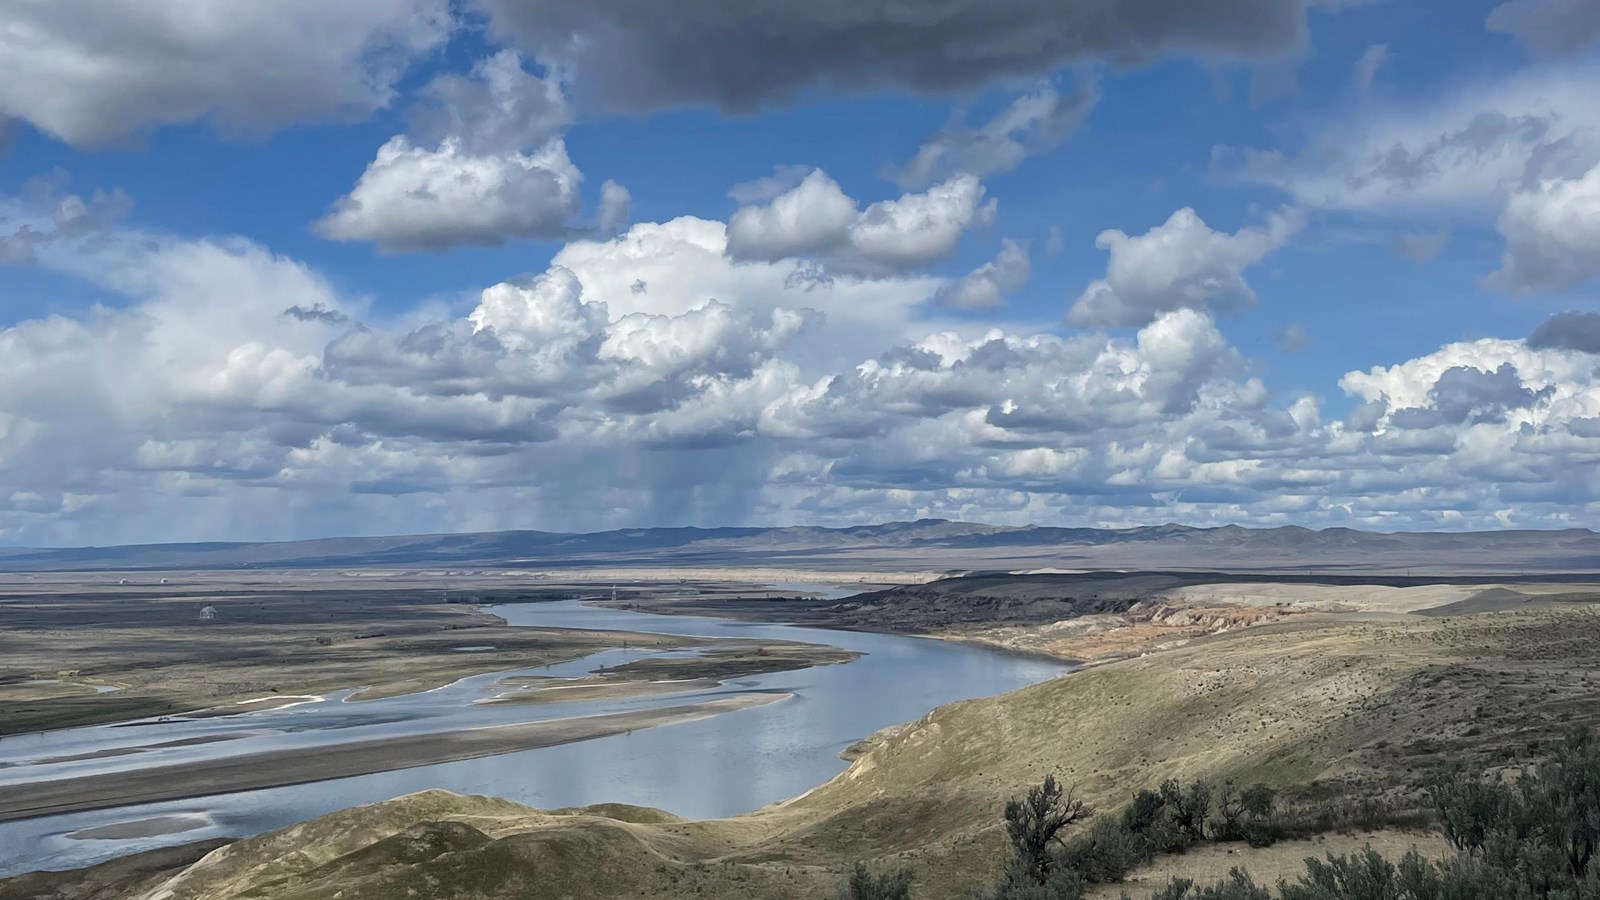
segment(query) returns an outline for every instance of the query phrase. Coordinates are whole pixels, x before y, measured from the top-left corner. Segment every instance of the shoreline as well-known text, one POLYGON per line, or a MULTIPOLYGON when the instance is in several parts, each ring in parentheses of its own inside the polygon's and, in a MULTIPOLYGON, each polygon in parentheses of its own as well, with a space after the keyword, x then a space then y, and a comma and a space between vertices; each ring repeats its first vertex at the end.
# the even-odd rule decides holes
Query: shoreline
POLYGON ((531 750, 611 736, 641 729, 685 723, 789 699, 790 694, 749 694, 669 707, 329 745, 320 747, 264 753, 118 773, 0 786, 0 822, 13 821, 310 783, 531 750))

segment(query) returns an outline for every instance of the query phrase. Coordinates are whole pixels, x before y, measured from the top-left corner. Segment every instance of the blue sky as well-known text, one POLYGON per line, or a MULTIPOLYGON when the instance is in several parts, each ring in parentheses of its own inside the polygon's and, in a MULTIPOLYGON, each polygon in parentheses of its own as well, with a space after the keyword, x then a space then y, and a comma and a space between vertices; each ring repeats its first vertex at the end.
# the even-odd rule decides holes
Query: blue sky
POLYGON ((310 2, 233 4, 183 0, 157 11, 131 0, 86 8, 0 0, 0 110, 9 137, 0 168, 0 539, 19 544, 253 538, 514 527, 566 530, 636 525, 854 522, 922 515, 1010 522, 1111 525, 1169 521, 1439 528, 1600 525, 1600 114, 1585 96, 1600 86, 1600 16, 1586 0, 1270 3, 1264 0, 945 3, 906 17, 894 4, 773 3, 759 16, 718 0, 645 7, 619 0, 566 9, 550 0, 362 0, 332 11, 310 2))

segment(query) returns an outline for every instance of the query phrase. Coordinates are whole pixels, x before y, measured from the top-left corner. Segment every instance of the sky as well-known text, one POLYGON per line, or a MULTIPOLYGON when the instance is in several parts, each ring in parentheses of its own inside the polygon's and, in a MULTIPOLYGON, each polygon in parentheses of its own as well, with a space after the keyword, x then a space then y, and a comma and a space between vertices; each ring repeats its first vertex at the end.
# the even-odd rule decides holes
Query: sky
POLYGON ((993 523, 1120 527, 1167 522, 1417 530, 1600 527, 1600 22, 1597 0, 590 0, 0 0, 0 545, 41 546, 494 530, 863 523, 931 516, 993 523))

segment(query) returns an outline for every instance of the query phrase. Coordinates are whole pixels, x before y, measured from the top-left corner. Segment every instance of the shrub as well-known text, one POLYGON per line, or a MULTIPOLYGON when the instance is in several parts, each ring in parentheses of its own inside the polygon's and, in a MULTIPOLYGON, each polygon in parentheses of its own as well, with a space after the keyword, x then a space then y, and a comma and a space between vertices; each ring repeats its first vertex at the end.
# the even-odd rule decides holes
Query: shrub
POLYGON ((1021 858, 1017 858, 1005 869, 988 900, 1081 900, 1087 888, 1087 882, 1077 873, 1066 867, 1052 867, 1043 881, 1036 879, 1029 866, 1021 858))
POLYGON ((1152 894, 1150 900, 1272 900, 1271 891, 1256 885, 1247 873, 1235 867, 1227 881, 1208 887, 1196 887, 1192 881, 1185 879, 1176 879, 1165 888, 1152 894))
POLYGON ((1052 852, 1054 846, 1064 845, 1061 834, 1069 825, 1092 816, 1093 810, 1081 800, 1074 798, 1072 791, 1063 788, 1050 774, 1040 785, 1030 789, 1024 799, 1012 799, 1006 804, 1003 815, 1007 834, 1011 842, 1017 859, 1037 884, 1046 884, 1055 864, 1052 852))
POLYGON ((1131 832, 1120 821, 1105 819, 1098 822, 1085 834, 1078 837, 1065 847, 1060 856, 1061 865, 1081 875, 1087 882, 1100 884, 1119 882, 1136 866, 1149 860, 1153 855, 1148 842, 1131 832))
POLYGON ((857 864, 840 894, 842 900, 909 900, 910 892, 911 873, 907 870, 901 869, 875 874, 861 864, 857 864))

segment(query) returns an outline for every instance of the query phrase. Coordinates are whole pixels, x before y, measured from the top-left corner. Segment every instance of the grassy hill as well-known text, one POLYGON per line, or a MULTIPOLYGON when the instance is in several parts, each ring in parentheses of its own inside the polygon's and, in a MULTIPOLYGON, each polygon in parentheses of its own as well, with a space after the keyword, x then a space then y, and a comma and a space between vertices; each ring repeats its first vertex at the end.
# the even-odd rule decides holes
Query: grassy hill
MULTIPOLYGON (((1269 626, 1199 640, 1179 648, 1097 667, 1000 697, 955 704, 876 737, 843 775, 803 796, 739 818, 692 822, 621 806, 546 814, 502 801, 433 792, 339 813, 216 850, 198 864, 176 867, 159 889, 128 894, 153 900, 232 898, 573 897, 825 898, 834 896, 839 873, 858 860, 911 863, 917 871, 916 897, 954 898, 987 881, 1004 856, 998 813, 1005 800, 1054 772, 1105 813, 1167 777, 1238 778, 1277 785, 1288 807, 1334 811, 1327 827, 1337 829, 1340 809, 1367 815, 1376 808, 1402 822, 1429 774, 1447 761, 1486 771, 1539 756, 1576 724, 1600 724, 1600 616, 1591 609, 1554 607, 1477 615, 1269 626)), ((0 883, 0 898, 45 897, 85 876, 67 875, 48 885, 0 883)), ((1162 862, 1181 873, 1183 857, 1162 862)))

